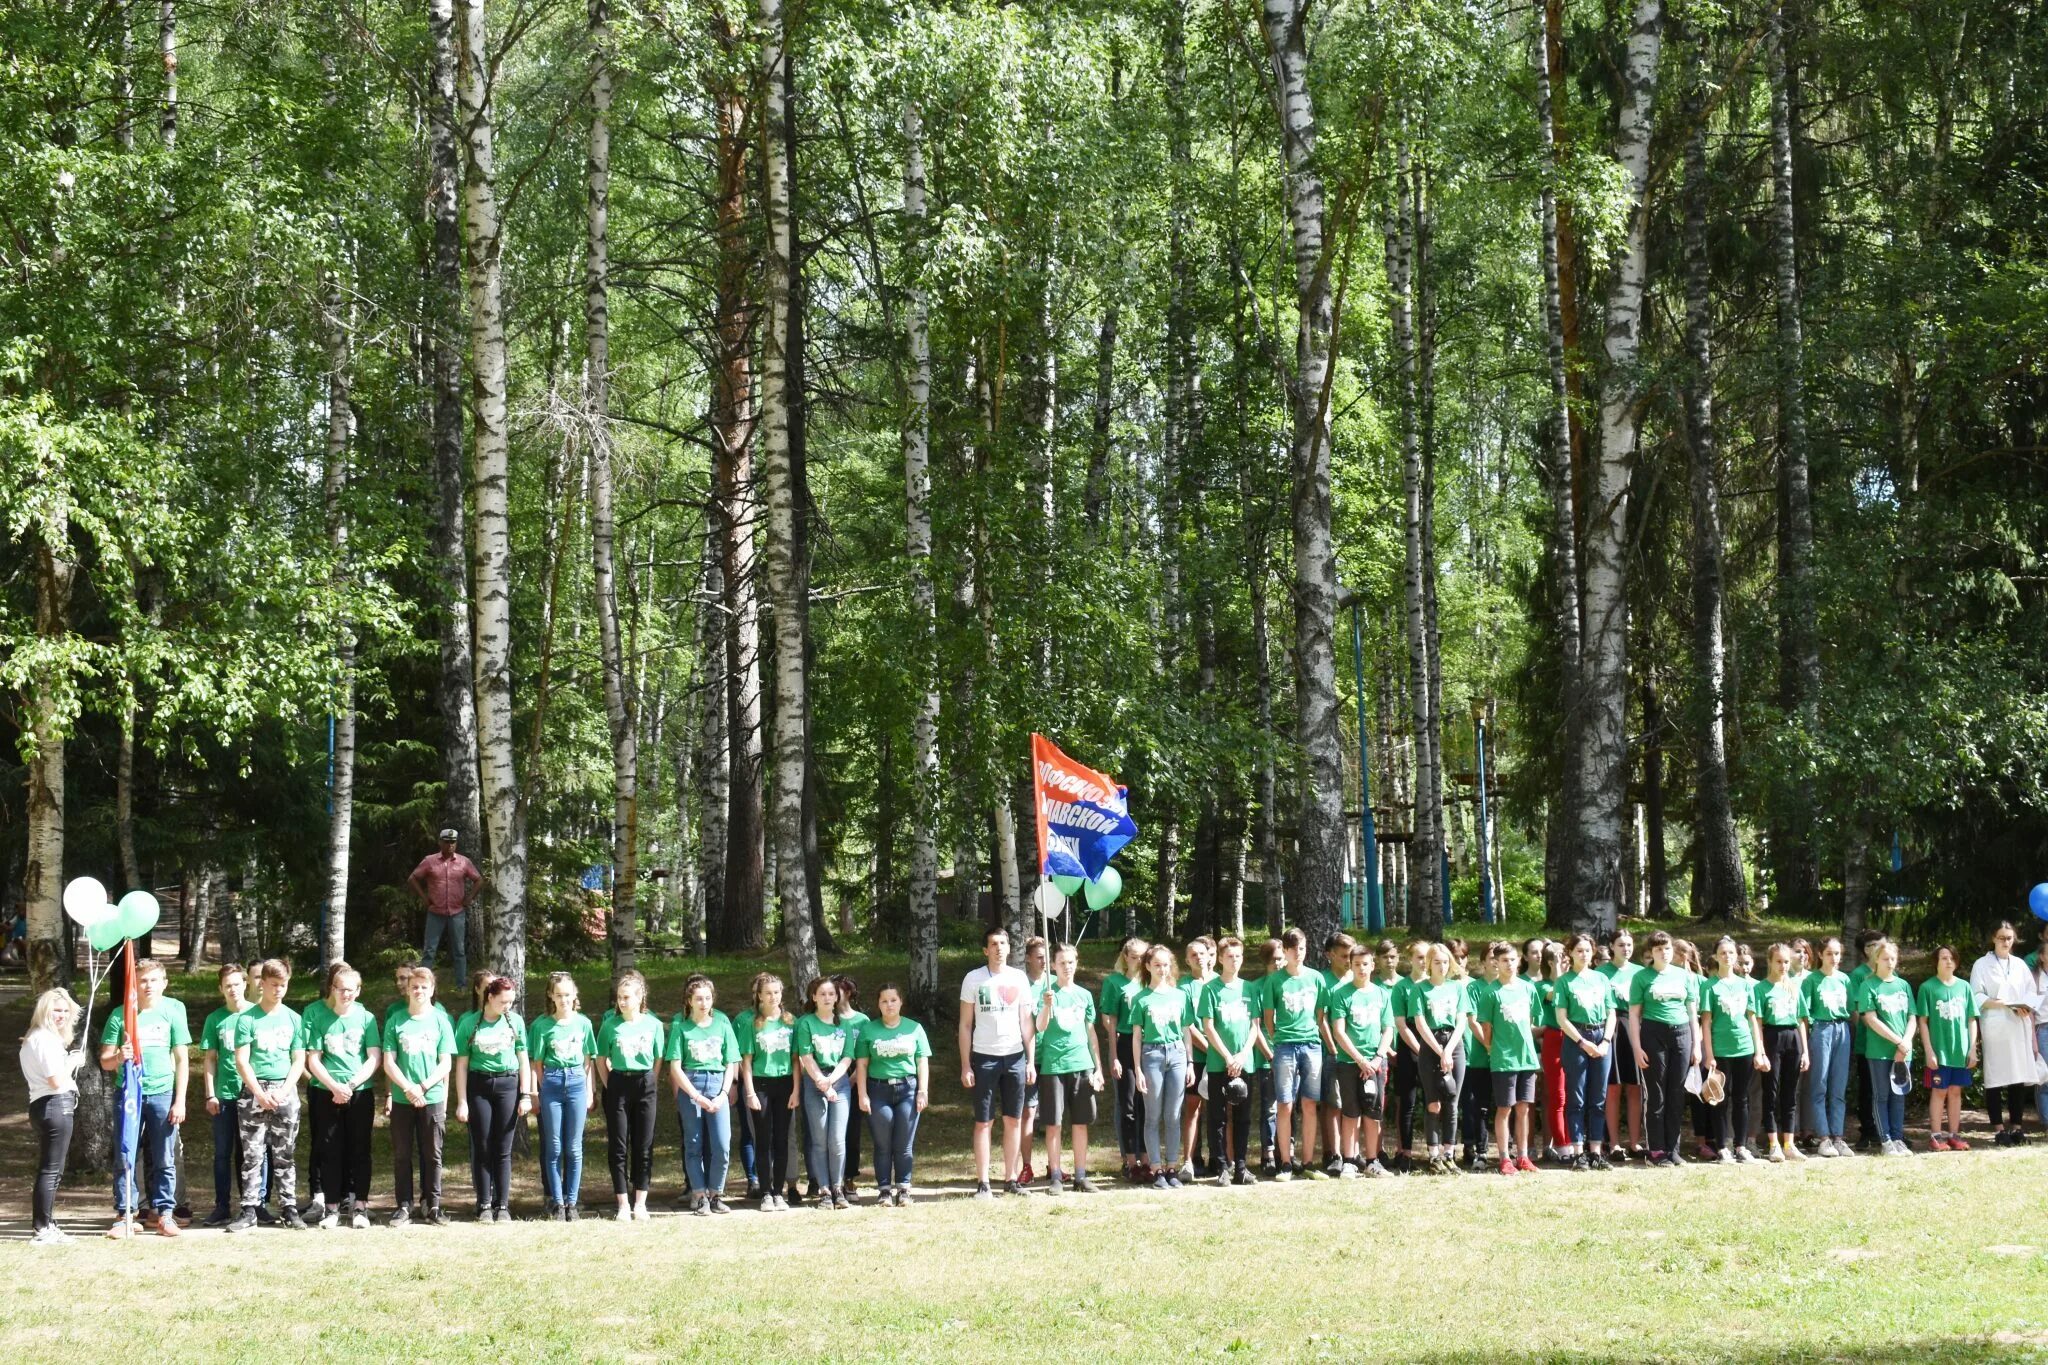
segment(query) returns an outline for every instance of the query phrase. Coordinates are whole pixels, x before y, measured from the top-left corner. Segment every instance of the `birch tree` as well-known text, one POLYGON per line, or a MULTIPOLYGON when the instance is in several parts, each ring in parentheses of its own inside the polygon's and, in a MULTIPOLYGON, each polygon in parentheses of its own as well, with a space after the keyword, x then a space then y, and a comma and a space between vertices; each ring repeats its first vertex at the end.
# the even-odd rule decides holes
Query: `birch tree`
POLYGON ((901 122, 904 162, 902 200, 907 236, 907 282, 904 291, 904 398, 900 434, 905 495, 906 546, 912 601, 914 711, 912 720, 911 797, 911 871, 909 888, 910 988, 913 1005, 928 1012, 943 1002, 939 978, 939 921, 937 900, 939 791, 938 727, 941 705, 936 656, 936 594, 932 566, 930 449, 932 368, 927 297, 920 271, 928 213, 923 120, 916 101, 904 104, 901 122))

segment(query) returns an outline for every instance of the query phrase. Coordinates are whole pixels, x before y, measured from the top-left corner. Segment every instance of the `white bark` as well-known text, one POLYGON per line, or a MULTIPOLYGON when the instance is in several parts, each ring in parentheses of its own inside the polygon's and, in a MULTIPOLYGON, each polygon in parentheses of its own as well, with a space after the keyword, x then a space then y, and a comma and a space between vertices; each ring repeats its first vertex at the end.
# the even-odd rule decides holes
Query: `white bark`
POLYGON ((930 407, 932 368, 926 295, 918 274, 928 211, 921 112, 914 102, 903 110, 902 131, 905 143, 903 214, 911 238, 907 253, 911 277, 905 293, 905 401, 901 431, 906 507, 906 545, 912 600, 916 699, 912 725, 911 798, 911 872, 909 888, 910 988, 913 1005, 928 1012, 941 1001, 939 974, 939 921, 937 904, 939 775, 937 736, 941 704, 936 657, 936 596, 932 568, 930 448, 930 407))
MULTIPOLYGON (((31 681, 26 699, 32 748, 27 761, 27 856, 24 884, 27 910, 30 989, 35 995, 70 979, 70 963, 62 959, 64 925, 61 898, 64 874, 66 776, 66 722, 64 711, 70 684, 57 665, 42 670, 31 681)), ((71 592, 77 566, 69 551, 69 503, 60 498, 33 543, 37 635, 53 643, 68 632, 71 592)))
MULTIPOLYGON (((352 629, 344 623, 337 641, 335 664, 340 681, 332 718, 326 894, 321 936, 323 964, 345 960, 347 895, 350 865, 356 726, 353 683, 355 647, 352 629)), ((345 504, 352 419, 349 376, 350 356, 349 326, 339 275, 330 270, 326 276, 322 318, 328 365, 327 426, 323 498, 334 585, 338 588, 344 579, 349 533, 345 504)))
POLYGON ((482 897, 483 959, 516 983, 524 981, 527 860, 525 817, 514 761, 510 577, 511 557, 508 510, 507 350, 502 298, 502 231, 496 192, 493 117, 484 0, 459 0, 460 43, 458 82, 465 193, 464 241, 472 357, 472 479, 475 503, 473 570, 476 600, 476 694, 483 816, 488 848, 482 897))
POLYGON ((722 538, 715 525, 707 528, 696 620, 700 683, 697 774, 699 811, 694 915, 685 919, 685 935, 692 947, 705 944, 710 914, 724 903, 730 766, 728 747, 728 683, 723 616, 722 538))

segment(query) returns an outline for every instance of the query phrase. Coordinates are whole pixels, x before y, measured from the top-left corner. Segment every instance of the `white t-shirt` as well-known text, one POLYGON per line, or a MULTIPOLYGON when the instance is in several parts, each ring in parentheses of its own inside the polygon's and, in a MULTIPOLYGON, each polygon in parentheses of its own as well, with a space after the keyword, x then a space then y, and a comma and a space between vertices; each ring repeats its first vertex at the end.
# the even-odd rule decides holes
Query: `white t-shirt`
POLYGON ((1006 967, 994 975, 984 966, 969 973, 963 981, 959 999, 975 1006, 971 1048, 973 1052, 990 1056, 1010 1056, 1023 1052, 1021 1007, 1026 1000, 1029 989, 1025 973, 1014 967, 1006 967))
POLYGON ((33 1030, 22 1042, 19 1051, 20 1064, 28 1085, 29 1102, 77 1089, 76 1082, 67 1050, 55 1034, 47 1028, 33 1030), (47 1083, 53 1075, 60 1081, 54 1088, 47 1083))

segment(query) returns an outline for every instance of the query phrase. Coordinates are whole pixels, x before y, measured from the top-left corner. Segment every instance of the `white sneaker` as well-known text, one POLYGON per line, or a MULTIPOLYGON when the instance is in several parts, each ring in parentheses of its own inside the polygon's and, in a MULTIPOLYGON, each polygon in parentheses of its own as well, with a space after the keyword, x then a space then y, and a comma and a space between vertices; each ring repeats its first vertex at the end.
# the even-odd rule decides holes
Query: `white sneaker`
POLYGON ((1807 1159, 1806 1155, 1799 1147, 1796 1139, 1783 1143, 1783 1155, 1788 1162, 1802 1162, 1807 1159))
POLYGON ((54 1224, 50 1224, 36 1231, 30 1240, 32 1244, 45 1246, 70 1244, 74 1239, 54 1224))
POLYGON ((1721 1164, 1735 1164, 1738 1159, 1735 1149, 1725 1146, 1720 1148, 1717 1160, 1721 1164))
POLYGON ((359 1207, 353 1214, 350 1221, 350 1226, 357 1230, 367 1230, 371 1225, 368 1215, 359 1207))
POLYGON ((327 1210, 319 1219, 318 1226, 324 1230, 338 1228, 342 1221, 340 1212, 337 1208, 327 1210))
POLYGON ((633 1215, 630 1206, 620 1206, 616 1213, 616 1220, 622 1222, 629 1222, 633 1220, 633 1215))

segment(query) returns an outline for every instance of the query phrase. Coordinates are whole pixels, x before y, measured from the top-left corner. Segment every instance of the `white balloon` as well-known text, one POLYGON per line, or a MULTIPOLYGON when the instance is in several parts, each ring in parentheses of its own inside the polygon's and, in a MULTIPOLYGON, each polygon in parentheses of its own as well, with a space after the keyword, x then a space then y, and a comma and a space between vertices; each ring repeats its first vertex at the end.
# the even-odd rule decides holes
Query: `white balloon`
POLYGON ((68 916, 83 928, 87 928, 114 913, 103 884, 94 878, 88 876, 75 879, 66 886, 62 898, 64 908, 68 916))
POLYGON ((1033 894, 1033 904, 1042 915, 1053 916, 1064 912, 1066 898, 1050 880, 1040 882, 1033 894))

